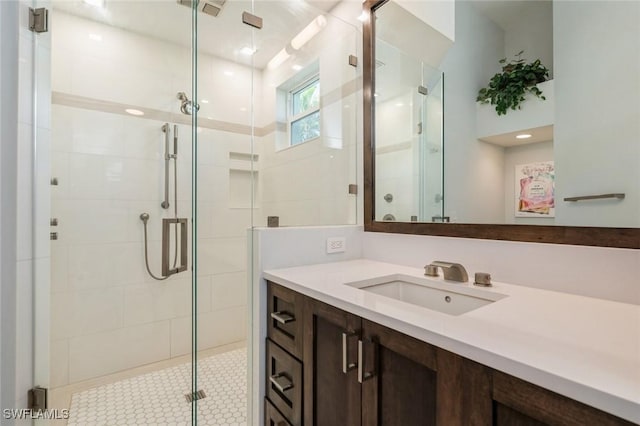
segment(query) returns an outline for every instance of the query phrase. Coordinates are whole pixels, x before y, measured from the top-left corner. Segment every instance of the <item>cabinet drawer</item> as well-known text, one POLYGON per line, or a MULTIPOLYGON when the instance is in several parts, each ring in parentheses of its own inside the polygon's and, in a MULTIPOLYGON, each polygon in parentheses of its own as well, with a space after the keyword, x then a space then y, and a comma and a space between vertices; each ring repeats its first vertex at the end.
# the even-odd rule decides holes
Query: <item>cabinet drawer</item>
POLYGON ((292 426, 286 419, 269 401, 270 400, 265 399, 265 426, 292 426))
POLYGON ((285 417, 294 426, 300 426, 302 423, 302 392, 303 388, 302 379, 302 363, 296 359, 269 339, 267 339, 266 350, 267 359, 266 372, 266 395, 268 399, 285 417))
POLYGON ((303 323, 302 319, 303 303, 303 296, 291 290, 268 281, 267 298, 268 296, 268 311, 267 315, 268 331, 268 337, 282 347, 298 358, 302 358, 303 323))

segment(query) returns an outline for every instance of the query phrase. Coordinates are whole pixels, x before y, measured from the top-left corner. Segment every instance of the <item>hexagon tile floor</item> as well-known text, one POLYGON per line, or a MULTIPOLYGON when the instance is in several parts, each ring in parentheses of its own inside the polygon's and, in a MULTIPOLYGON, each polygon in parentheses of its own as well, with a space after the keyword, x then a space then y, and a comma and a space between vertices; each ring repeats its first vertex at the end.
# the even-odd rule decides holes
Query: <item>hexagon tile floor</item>
MULTIPOLYGON (((184 396, 191 390, 191 362, 157 371, 73 394, 70 411, 69 426, 82 426, 191 425, 191 405, 184 396)), ((207 397, 198 400, 198 425, 247 426, 247 392, 246 349, 242 348, 198 360, 198 390, 203 390, 207 397)))

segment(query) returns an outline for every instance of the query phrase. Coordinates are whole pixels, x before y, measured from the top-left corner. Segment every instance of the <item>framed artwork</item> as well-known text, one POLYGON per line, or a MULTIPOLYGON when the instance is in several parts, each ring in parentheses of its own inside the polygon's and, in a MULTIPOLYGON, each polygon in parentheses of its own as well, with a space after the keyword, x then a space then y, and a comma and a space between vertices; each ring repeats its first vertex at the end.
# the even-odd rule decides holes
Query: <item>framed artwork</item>
POLYGON ((553 160, 544 162, 532 163, 515 166, 515 217, 542 217, 551 218, 555 217, 555 206, 554 189, 555 173, 553 160))

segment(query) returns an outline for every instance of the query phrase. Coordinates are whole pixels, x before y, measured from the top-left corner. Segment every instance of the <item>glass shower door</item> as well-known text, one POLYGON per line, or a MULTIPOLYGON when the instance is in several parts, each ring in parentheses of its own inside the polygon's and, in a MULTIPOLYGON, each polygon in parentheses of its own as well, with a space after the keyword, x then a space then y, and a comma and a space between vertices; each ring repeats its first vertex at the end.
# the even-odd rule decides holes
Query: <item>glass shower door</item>
POLYGON ((205 1, 198 12, 197 141, 196 181, 197 195, 197 257, 195 274, 198 280, 196 313, 197 319, 197 391, 206 396, 197 401, 198 423, 215 425, 260 424, 263 402, 259 395, 258 371, 264 367, 259 343, 252 340, 261 319, 253 317, 255 284, 260 272, 252 270, 253 241, 246 233, 254 226, 266 226, 269 217, 280 226, 321 225, 356 223, 356 193, 348 190, 357 183, 356 174, 358 86, 359 69, 350 62, 350 56, 358 57, 360 38, 358 30, 340 18, 340 13, 354 21, 360 13, 360 6, 332 2, 316 7, 304 2, 205 1))
POLYGON ((197 203, 192 177, 197 135, 193 106, 197 68, 193 68, 196 11, 172 1, 73 2, 54 0, 50 11, 52 46, 51 76, 52 80, 51 204, 52 230, 57 236, 51 242, 51 314, 49 324, 37 324, 50 330, 50 353, 37 353, 35 357, 49 357, 49 408, 70 409, 68 424, 190 424, 195 417, 192 411, 195 364, 192 355, 196 337, 192 335, 198 277, 192 274, 197 252, 192 236, 196 231, 193 206, 197 203))

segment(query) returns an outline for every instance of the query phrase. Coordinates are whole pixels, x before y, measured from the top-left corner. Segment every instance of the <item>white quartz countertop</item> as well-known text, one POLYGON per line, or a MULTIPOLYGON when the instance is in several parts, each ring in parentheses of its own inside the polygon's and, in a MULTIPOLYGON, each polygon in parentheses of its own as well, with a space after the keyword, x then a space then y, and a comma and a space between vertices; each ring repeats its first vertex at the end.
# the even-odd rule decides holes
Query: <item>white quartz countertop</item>
MULTIPOLYGON (((264 278, 306 295, 494 368, 636 423, 640 423, 640 306, 496 282, 489 288, 483 290, 509 296, 498 301, 458 316, 450 315, 368 292, 344 284, 396 274, 425 278, 421 269, 361 259, 355 260, 264 271, 264 278)), ((444 282, 441 277, 432 279, 458 287, 475 287, 471 284, 444 282)))

